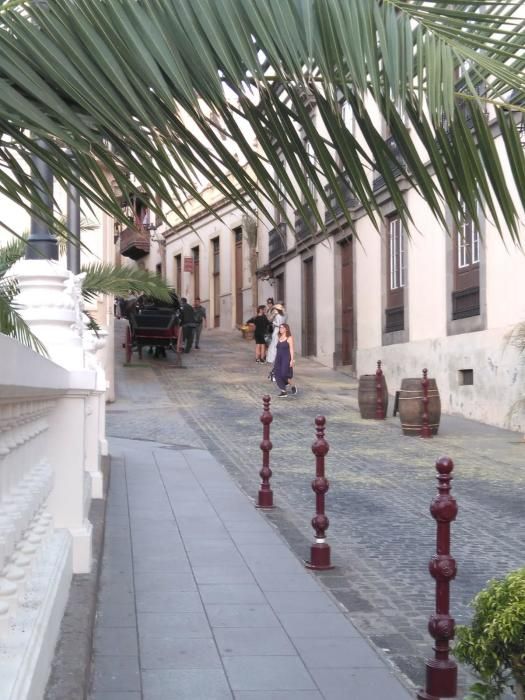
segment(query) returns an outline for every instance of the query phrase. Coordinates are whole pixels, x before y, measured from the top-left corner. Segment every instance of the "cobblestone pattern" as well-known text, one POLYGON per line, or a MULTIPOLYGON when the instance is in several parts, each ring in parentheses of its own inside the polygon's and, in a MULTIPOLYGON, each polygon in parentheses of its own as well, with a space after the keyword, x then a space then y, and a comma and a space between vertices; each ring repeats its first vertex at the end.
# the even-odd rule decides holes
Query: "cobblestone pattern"
MULTIPOLYGON (((431 653, 431 641, 425 628, 434 604, 434 586, 426 567, 435 549, 435 523, 429 513, 429 504, 436 492, 434 461, 442 455, 450 456, 456 464, 453 492, 459 504, 458 520, 453 525, 452 552, 458 563, 458 576, 452 587, 452 613, 459 624, 469 620, 468 602, 487 580, 523 565, 523 486, 525 446, 519 435, 458 419, 443 418, 440 436, 430 440, 403 437, 396 417, 380 422, 362 420, 355 408, 355 379, 300 358, 297 365, 299 396, 272 400, 273 422, 271 426, 274 501, 278 507, 268 515, 300 556, 307 558, 313 532, 309 522, 316 509, 311 484, 316 462, 310 448, 315 436, 313 419, 318 413, 327 416, 327 439, 331 447, 325 463, 331 487, 325 502, 331 525, 327 533, 336 570, 318 575, 348 610, 354 623, 418 686, 424 682, 424 661, 431 653)), ((184 356, 184 369, 176 369, 169 360, 151 363, 162 399, 178 409, 192 428, 193 436, 177 432, 177 414, 129 403, 135 409, 133 419, 113 413, 108 422, 115 434, 126 436, 131 426, 147 425, 146 437, 162 442, 202 444, 217 455, 249 495, 255 498, 259 484, 262 394, 276 394, 275 386, 266 380, 267 368, 253 363, 253 346, 233 335, 214 331, 206 334, 201 350, 184 356)), ((128 368, 124 374, 129 379, 130 373, 147 370, 128 368)), ((467 680, 460 674, 462 686, 467 680)))

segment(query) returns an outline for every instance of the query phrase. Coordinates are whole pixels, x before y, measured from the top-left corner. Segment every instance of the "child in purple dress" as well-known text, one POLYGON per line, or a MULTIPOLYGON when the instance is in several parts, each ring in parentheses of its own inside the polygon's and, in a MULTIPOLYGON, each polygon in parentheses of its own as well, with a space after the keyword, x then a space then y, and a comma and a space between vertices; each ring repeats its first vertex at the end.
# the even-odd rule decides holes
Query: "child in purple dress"
POLYGON ((289 396, 286 389, 289 385, 293 396, 297 393, 297 387, 292 383, 293 369, 295 363, 294 354, 294 340, 289 327, 288 323, 281 323, 278 330, 279 332, 276 350, 276 355, 274 363, 274 374, 277 385, 280 390, 278 397, 281 398, 289 396))

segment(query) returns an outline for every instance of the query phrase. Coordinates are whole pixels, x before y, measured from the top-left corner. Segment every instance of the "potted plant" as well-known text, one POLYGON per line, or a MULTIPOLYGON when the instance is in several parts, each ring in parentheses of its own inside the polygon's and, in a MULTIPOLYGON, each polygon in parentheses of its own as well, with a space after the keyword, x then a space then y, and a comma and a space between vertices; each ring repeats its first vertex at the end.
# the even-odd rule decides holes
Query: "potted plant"
POLYGON ((525 700, 525 567, 509 573, 505 578, 493 580, 474 598, 471 604, 474 609, 474 615, 470 626, 458 626, 457 631, 457 641, 454 648, 454 653, 459 660, 470 665, 481 680, 472 685, 465 700, 495 700, 502 697, 507 688, 511 688, 517 700, 525 700))

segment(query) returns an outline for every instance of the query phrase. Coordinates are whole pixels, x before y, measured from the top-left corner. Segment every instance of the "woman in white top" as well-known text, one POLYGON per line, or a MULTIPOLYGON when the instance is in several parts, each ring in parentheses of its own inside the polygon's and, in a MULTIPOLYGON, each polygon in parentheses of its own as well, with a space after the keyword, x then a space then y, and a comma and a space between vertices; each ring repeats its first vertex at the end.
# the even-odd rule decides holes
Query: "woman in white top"
POLYGON ((271 310, 275 312, 272 319, 273 326, 272 339, 268 348, 266 358, 267 363, 271 363, 273 365, 275 358, 279 332, 279 326, 287 320, 287 316, 284 307, 281 303, 276 303, 271 310))

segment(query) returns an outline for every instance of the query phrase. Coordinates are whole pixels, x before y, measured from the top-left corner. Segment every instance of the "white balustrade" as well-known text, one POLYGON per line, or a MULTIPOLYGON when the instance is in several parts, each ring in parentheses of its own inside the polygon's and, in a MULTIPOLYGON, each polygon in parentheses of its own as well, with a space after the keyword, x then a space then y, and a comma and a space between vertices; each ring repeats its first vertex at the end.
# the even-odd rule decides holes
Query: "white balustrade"
POLYGON ((102 480, 97 474, 100 456, 93 448, 99 445, 99 416, 100 386, 96 369, 71 370, 62 367, 20 345, 13 340, 0 335, 0 699, 5 700, 42 697, 67 597, 72 574, 89 572, 91 564, 91 524, 87 516, 94 482, 102 496, 102 480), (86 429, 93 432, 88 438, 86 429))
POLYGON ((16 300, 20 313, 48 350, 50 360, 0 334, 0 700, 24 700, 42 698, 73 573, 89 573, 92 557, 91 544, 92 532, 89 513, 91 497, 104 497, 100 458, 105 445, 104 422, 106 380, 97 356, 105 340, 83 330, 81 291, 82 276, 73 276, 58 263, 45 260, 20 260, 9 272, 17 279, 20 291, 16 300))

